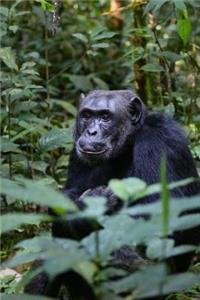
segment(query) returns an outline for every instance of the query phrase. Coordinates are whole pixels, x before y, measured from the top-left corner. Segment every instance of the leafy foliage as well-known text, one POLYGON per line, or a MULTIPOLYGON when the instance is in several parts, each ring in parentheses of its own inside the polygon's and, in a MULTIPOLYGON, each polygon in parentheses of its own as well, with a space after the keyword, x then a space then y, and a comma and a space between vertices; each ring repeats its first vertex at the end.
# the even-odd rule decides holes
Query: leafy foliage
MULTIPOLYGON (((121 180, 112 179, 109 184, 114 193, 124 201, 123 209, 116 215, 111 217, 104 216, 105 208, 105 199, 87 199, 88 208, 84 211, 78 212, 71 201, 57 191, 65 183, 69 154, 72 147, 72 128, 80 92, 87 92, 92 89, 115 89, 134 88, 150 108, 174 115, 184 124, 191 142, 191 150, 199 167, 200 155, 198 140, 200 136, 199 109, 200 78, 199 73, 199 1, 176 0, 121 1, 121 6, 116 16, 109 6, 109 1, 63 1, 58 13, 55 1, 41 0, 34 1, 14 0, 3 1, 0 10, 1 22, 0 26, 1 47, 0 51, 1 69, 1 150, 2 200, 2 256, 7 256, 17 241, 17 254, 2 265, 12 267, 28 264, 39 258, 45 257, 46 261, 43 268, 52 276, 72 267, 93 285, 98 296, 102 299, 124 299, 120 293, 125 292, 132 298, 136 299, 180 291, 199 282, 199 272, 170 275, 162 262, 167 258, 186 252, 199 249, 192 246, 175 246, 174 241, 167 235, 177 230, 184 230, 199 225, 200 215, 177 217, 183 210, 199 208, 199 198, 181 199, 181 205, 169 198, 168 189, 191 182, 192 178, 176 183, 167 184, 164 171, 161 175, 161 183, 150 186, 135 177, 121 180), (78 242, 62 239, 51 240, 48 230, 48 222, 55 221, 46 214, 47 205, 60 214, 60 218, 92 217, 94 221, 102 225, 103 229, 78 242), (142 245, 146 247, 146 257, 153 260, 153 264, 142 267, 131 275, 118 269, 113 270, 109 265, 112 251, 126 244, 136 249, 142 245), (128 203, 156 192, 161 194, 161 202, 152 205, 129 207, 128 203), (128 216, 139 214, 152 214, 150 221, 134 220, 128 216), (41 233, 39 237, 34 237, 36 229, 41 222, 39 229, 41 233), (56 35, 52 35, 53 26, 58 26, 56 35), (113 276, 120 277, 117 281, 112 280, 113 276), (130 229, 134 227, 134 235, 130 229), (17 232, 21 238, 16 238, 17 232)), ((2 288, 2 292, 13 293, 22 289, 26 275, 17 288, 5 278, 2 288)), ((36 299, 36 296, 4 294, 2 299, 36 299)), ((177 294, 179 300, 182 294, 177 294)))

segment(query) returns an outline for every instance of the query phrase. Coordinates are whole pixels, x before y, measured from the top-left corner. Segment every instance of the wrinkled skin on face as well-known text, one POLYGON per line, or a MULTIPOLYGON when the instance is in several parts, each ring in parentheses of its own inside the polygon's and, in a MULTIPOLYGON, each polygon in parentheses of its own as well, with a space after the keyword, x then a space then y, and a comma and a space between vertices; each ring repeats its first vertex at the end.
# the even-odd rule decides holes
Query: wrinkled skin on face
POLYGON ((75 146, 78 156, 83 160, 89 163, 98 163, 115 157, 119 154, 125 143, 129 141, 135 131, 142 122, 145 109, 140 99, 131 92, 127 91, 95 91, 84 97, 82 97, 80 104, 79 112, 76 123, 75 132, 75 146))

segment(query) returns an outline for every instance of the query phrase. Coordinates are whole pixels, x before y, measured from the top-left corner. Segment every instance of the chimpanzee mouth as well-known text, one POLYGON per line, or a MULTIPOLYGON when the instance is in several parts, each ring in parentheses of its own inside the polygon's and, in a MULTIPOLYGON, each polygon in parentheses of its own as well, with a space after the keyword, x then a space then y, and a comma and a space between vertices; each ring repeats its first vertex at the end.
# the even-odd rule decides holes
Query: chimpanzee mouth
POLYGON ((93 151, 89 150, 91 151, 80 149, 82 148, 78 147, 78 151, 83 154, 86 155, 95 155, 93 156, 98 155, 100 155, 106 152, 106 149, 104 149, 100 151, 94 151, 96 150, 93 151))

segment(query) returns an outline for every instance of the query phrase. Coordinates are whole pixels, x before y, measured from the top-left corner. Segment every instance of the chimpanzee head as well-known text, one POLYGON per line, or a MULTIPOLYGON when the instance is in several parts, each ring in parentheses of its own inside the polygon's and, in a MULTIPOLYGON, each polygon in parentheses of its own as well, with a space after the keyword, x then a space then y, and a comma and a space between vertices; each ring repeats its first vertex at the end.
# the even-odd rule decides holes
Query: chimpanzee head
POLYGON ((124 148, 127 142, 134 141, 134 134, 141 126, 143 124, 146 113, 145 106, 139 98, 129 90, 114 90, 112 91, 96 90, 91 92, 86 96, 81 96, 79 111, 76 122, 75 131, 75 146, 78 156, 83 160, 89 163, 98 163, 116 157, 124 148))

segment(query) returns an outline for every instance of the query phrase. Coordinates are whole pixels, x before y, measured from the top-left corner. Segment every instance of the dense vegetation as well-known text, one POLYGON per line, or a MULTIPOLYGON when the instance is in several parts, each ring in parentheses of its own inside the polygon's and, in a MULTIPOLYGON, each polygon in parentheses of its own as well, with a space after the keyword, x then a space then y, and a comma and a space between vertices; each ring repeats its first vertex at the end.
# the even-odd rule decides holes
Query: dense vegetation
MULTIPOLYGON (((200 270, 198 256, 199 247, 193 247, 197 252, 190 270, 184 274, 170 275, 164 263, 165 259, 191 250, 191 246, 174 247, 174 240, 167 235, 178 229, 184 230, 200 224, 200 215, 177 217, 185 209, 199 207, 199 197, 183 200, 181 205, 177 202, 173 202, 169 205, 169 187, 166 182, 165 165, 161 166, 161 183, 148 187, 140 179, 112 180, 109 184, 114 193, 124 200, 124 208, 114 217, 104 217, 104 202, 95 198, 88 203, 88 208, 82 213, 78 212, 71 201, 67 199, 58 191, 66 180, 68 160, 72 144, 71 132, 77 109, 79 94, 94 89, 134 89, 151 109, 166 112, 182 123, 190 140, 190 146, 198 168, 200 159, 200 117, 199 113, 200 105, 200 4, 198 0, 109 0, 65 0, 61 1, 33 0, 27 1, 23 0, 9 1, 4 0, 0 8, 1 24, 0 34, 1 38, 0 58, 1 62, 1 152, 1 188, 3 195, 1 199, 2 215, 2 241, 1 256, 3 260, 3 268, 15 269, 20 275, 20 281, 8 272, 2 279, 1 290, 4 299, 17 299, 18 295, 13 296, 9 295, 22 293, 24 284, 34 275, 28 271, 34 259, 43 257, 47 258, 44 268, 52 277, 67 269, 73 268, 91 282, 100 299, 136 299, 159 295, 170 295, 168 299, 198 299, 200 292, 200 270), (51 240, 48 223, 51 219, 46 212, 46 206, 53 208, 56 212, 71 218, 90 216, 104 226, 104 230, 93 234, 79 242, 62 239, 51 240), (122 271, 108 267, 111 252, 124 244, 128 244, 135 248, 146 245, 146 256, 154 261, 129 275, 122 271), (156 204, 131 208, 127 206, 128 200, 135 201, 145 194, 149 194, 154 191, 161 191, 161 202, 156 204), (153 214, 150 221, 134 220, 126 217, 137 212, 153 214), (112 281, 113 276, 120 276, 118 280, 112 281), (130 229, 134 227, 134 236, 130 229)), ((20 294, 18 299, 29 299, 27 295, 20 294)), ((187 180, 174 185, 187 184, 187 180)))

